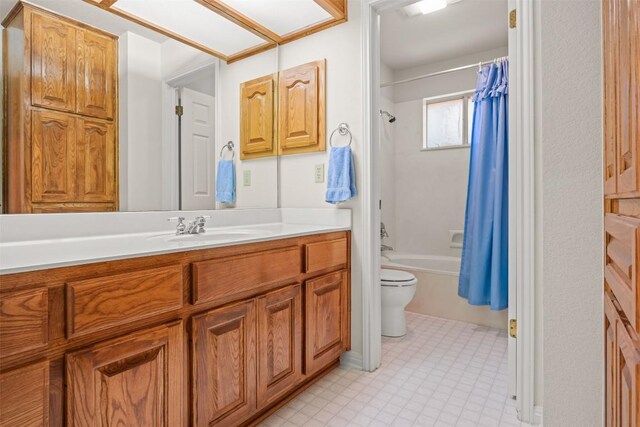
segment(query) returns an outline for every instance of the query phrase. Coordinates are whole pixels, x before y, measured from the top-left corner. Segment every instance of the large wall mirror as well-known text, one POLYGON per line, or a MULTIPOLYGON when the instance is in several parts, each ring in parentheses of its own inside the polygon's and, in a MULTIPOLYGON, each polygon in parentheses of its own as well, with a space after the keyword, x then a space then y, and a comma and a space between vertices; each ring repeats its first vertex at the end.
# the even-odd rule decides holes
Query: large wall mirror
MULTIPOLYGON (((23 213, 174 210, 242 208, 273 208, 278 206, 278 155, 243 160, 240 155, 241 114, 240 109, 242 83, 277 73, 277 45, 216 13, 196 19, 169 8, 156 8, 160 15, 149 18, 184 29, 191 39, 187 40, 165 28, 159 32, 145 20, 135 20, 82 0, 33 0, 16 7, 16 1, 1 0, 0 14, 4 20, 3 67, 3 114, 2 213, 23 213), (225 22, 223 42, 213 53, 192 40, 221 29, 214 21, 225 22), (232 164, 236 171, 233 175, 224 171, 232 164), (243 50, 253 50, 250 56, 241 55, 243 50)), ((134 13, 139 1, 123 0, 118 10, 134 13)), ((204 7, 201 2, 188 2, 193 7, 204 7)), ((256 93, 258 102, 264 102, 264 94, 256 93)))

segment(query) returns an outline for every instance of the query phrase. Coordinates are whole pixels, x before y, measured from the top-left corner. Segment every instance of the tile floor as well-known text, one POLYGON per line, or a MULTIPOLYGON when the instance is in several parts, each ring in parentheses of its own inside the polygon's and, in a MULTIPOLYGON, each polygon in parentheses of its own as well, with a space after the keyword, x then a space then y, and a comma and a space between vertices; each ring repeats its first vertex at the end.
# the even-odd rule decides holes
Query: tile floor
POLYGON ((382 365, 376 372, 368 373, 351 369, 336 369, 294 399, 262 423, 262 426, 443 426, 476 426, 499 427, 528 425, 517 420, 514 401, 506 396, 507 380, 507 336, 505 331, 444 319, 408 313, 408 334, 401 338, 382 338, 382 365))

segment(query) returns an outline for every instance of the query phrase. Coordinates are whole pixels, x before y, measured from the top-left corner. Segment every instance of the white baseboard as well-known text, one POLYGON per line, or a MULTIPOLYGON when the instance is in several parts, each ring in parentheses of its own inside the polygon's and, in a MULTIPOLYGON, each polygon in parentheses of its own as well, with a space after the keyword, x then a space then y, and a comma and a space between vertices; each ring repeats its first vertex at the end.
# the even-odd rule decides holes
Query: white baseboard
POLYGON ((340 361, 340 366, 345 368, 349 368, 361 370, 363 369, 363 361, 362 354, 352 351, 345 353, 341 356, 340 361))
POLYGON ((535 422, 537 426, 542 427, 543 425, 543 407, 541 406, 534 406, 534 422, 535 422))

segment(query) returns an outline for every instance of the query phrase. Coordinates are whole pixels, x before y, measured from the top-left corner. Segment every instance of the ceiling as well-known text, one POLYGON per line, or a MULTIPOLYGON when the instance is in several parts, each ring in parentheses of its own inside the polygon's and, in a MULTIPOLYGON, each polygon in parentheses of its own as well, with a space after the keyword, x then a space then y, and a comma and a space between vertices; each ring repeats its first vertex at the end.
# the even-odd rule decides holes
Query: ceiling
POLYGON ((462 0, 430 14, 408 17, 396 10, 388 10, 381 15, 381 61, 395 70, 403 69, 425 64, 442 61, 507 45, 508 29, 508 11, 507 0, 462 0))
MULTIPOLYGON (((167 37, 155 31, 148 29, 143 26, 121 18, 115 15, 94 6, 82 0, 29 0, 30 3, 41 7, 75 20, 80 21, 101 29, 109 33, 119 36, 128 31, 132 32, 159 43, 167 42, 167 37)), ((0 21, 3 20, 18 1, 19 0, 0 0, 0 21)))

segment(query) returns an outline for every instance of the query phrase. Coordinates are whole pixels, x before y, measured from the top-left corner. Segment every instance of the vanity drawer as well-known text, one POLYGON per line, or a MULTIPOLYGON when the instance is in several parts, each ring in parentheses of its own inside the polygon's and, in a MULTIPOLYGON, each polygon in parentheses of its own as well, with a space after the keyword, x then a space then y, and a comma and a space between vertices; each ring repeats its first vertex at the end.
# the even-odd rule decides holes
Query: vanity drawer
POLYGON ((228 257, 192 263, 193 281, 193 304, 212 301, 227 302, 237 298, 249 296, 259 290, 264 290, 271 284, 293 280, 301 273, 301 254, 298 246, 250 254, 228 257))
POLYGON ((40 288, 27 291, 3 295, 0 299, 0 346, 3 357, 29 350, 45 347, 48 342, 48 288, 40 288))
POLYGON ((346 266, 348 259, 347 242, 347 238, 333 240, 313 243, 305 245, 305 272, 308 273, 322 270, 334 267, 346 266))
POLYGON ((638 306, 640 297, 638 287, 638 248, 640 233, 640 219, 612 214, 606 214, 605 219, 605 280, 632 325, 636 330, 640 330, 640 315, 638 306))
POLYGON ((68 282, 66 286, 67 321, 67 337, 74 337, 116 326, 126 324, 181 308, 183 300, 183 289, 182 268, 178 265, 170 266, 77 281, 68 282))

